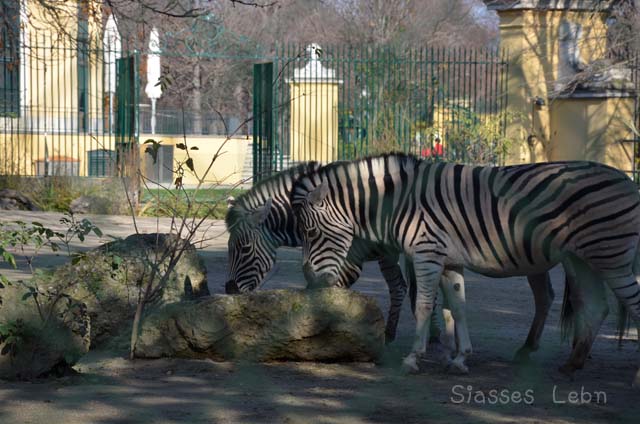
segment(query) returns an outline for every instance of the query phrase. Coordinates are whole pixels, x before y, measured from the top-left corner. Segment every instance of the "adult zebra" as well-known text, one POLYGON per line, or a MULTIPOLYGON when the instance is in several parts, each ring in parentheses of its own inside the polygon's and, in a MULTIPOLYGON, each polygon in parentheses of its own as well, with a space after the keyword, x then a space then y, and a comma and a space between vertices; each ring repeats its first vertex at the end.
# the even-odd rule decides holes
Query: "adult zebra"
MULTIPOLYGON (((640 196, 636 185, 624 174, 610 167, 590 162, 547 163, 505 167, 478 167, 444 163, 431 164, 403 154, 392 154, 346 163, 332 164, 298 179, 292 191, 292 202, 303 239, 303 265, 306 275, 313 280, 331 282, 342 265, 336 258, 340 258, 356 237, 391 246, 405 252, 413 258, 417 281, 416 306, 416 336, 411 353, 404 359, 404 366, 417 371, 416 357, 424 353, 429 330, 425 324, 431 315, 437 285, 444 267, 464 267, 488 276, 503 277, 544 273, 558 263, 563 263, 574 293, 588 293, 587 302, 579 296, 572 297, 572 306, 577 316, 573 351, 563 370, 569 374, 582 367, 607 310, 604 282, 610 287, 621 302, 626 305, 635 321, 640 321, 640 286, 636 279, 640 272, 639 242, 640 238, 640 196)), ((636 377, 636 384, 640 382, 640 372, 636 377)))
MULTIPOLYGON (((290 201, 290 194, 294 183, 301 175, 318 171, 320 167, 319 163, 311 162, 293 167, 258 183, 238 198, 230 200, 226 223, 230 235, 228 244, 229 260, 229 277, 225 290, 229 294, 254 290, 263 282, 276 261, 276 249, 281 246, 297 247, 301 243, 290 201)), ((358 242, 352 245, 344 263, 337 272, 337 278, 331 285, 349 287, 359 278, 363 261, 377 259, 389 290, 391 300, 386 328, 386 336, 389 341, 394 340, 401 307, 406 293, 406 283, 397 264, 398 249, 383 249, 379 243, 358 242)), ((534 294, 536 311, 526 342, 517 353, 518 358, 524 360, 530 352, 537 349, 545 320, 553 299, 553 294, 547 273, 529 276, 529 283, 534 294)), ((464 303, 464 283, 459 268, 444 270, 442 286, 451 306, 459 309, 464 303)), ((455 352, 455 341, 452 335, 452 321, 445 310, 447 327, 446 348, 455 352)), ((452 364, 464 371, 464 364, 457 361, 452 364)), ((465 332, 459 331, 460 336, 464 337, 465 332)))
MULTIPOLYGON (((316 162, 306 162, 279 173, 254 185, 251 189, 236 199, 230 198, 225 222, 229 233, 228 249, 229 257, 229 277, 224 290, 229 294, 251 291, 258 288, 272 269, 276 259, 276 249, 282 246, 297 247, 301 244, 289 198, 294 181, 301 175, 318 170, 321 165, 316 162)), ((333 286, 342 287, 350 287, 360 276, 364 261, 377 260, 390 294, 390 303, 385 332, 385 340, 394 341, 402 305, 407 291, 407 285, 398 264, 399 253, 390 249, 384 249, 381 245, 367 242, 356 242, 349 252, 333 286)))

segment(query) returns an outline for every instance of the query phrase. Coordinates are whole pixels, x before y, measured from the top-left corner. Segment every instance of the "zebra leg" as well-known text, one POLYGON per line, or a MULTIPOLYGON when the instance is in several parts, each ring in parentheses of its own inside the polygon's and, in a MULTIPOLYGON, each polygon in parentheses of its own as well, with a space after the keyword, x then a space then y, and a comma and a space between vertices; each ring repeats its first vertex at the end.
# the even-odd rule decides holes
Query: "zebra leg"
MULTIPOLYGON (((402 255, 405 259, 400 263, 404 264, 404 274, 406 278, 406 284, 408 284, 408 291, 411 309, 412 313, 415 317, 416 282, 415 272, 412 260, 406 255, 402 255)), ((442 343, 440 339, 442 335, 439 325, 438 315, 437 314, 438 298, 437 295, 434 304, 434 310, 430 320, 430 338, 429 343, 442 343)), ((443 307, 442 312, 446 321, 446 317, 450 317, 450 311, 443 307)), ((452 350, 455 351, 455 344, 452 350)), ((453 330, 451 330, 451 335, 453 335, 453 330)))
POLYGON ((400 314, 407 291, 407 284, 402 274, 401 269, 398 263, 398 255, 386 255, 378 258, 379 267, 388 286, 390 298, 390 303, 385 331, 385 343, 392 342, 395 338, 400 314))
POLYGON ((416 372, 419 370, 417 362, 418 357, 423 356, 426 351, 426 345, 429 338, 429 321, 432 315, 436 295, 443 269, 442 258, 432 258, 428 255, 416 252, 413 259, 416 276, 416 296, 415 305, 416 333, 411 353, 403 360, 403 368, 410 372, 416 372))
MULTIPOLYGON (((446 357, 446 363, 448 364, 452 357, 452 355, 456 353, 457 349, 455 327, 455 323, 447 297, 445 294, 445 285, 451 284, 446 267, 441 280, 441 287, 443 291, 442 310, 444 325, 444 332, 441 332, 440 337, 440 342, 444 348, 446 357)), ((432 324, 436 319, 432 319, 432 324)))
MULTIPOLYGON (((616 296, 627 308, 634 322, 638 325, 640 324, 640 284, 636 275, 630 275, 614 278, 608 278, 605 280, 616 296)), ((637 389, 640 389, 640 370, 638 370, 632 383, 632 386, 637 389)))
POLYGON ((441 339, 445 336, 440 329, 443 328, 444 324, 443 319, 444 319, 444 315, 450 311, 444 309, 445 304, 443 300, 443 296, 441 292, 437 293, 435 302, 433 304, 433 312, 431 315, 431 320, 429 320, 429 344, 437 343, 438 344, 442 343, 441 339))
POLYGON ((575 371, 583 368, 599 329, 608 312, 608 305, 603 283, 599 276, 583 260, 573 257, 562 262, 569 277, 567 280, 568 284, 572 284, 571 289, 570 301, 575 315, 573 347, 568 361, 559 368, 560 372, 572 378, 575 371))
POLYGON ((545 273, 530 275, 528 277, 528 282, 533 293, 535 302, 535 313, 533 321, 525 343, 517 352, 514 359, 515 362, 522 363, 528 362, 530 353, 538 350, 539 346, 539 342, 544 328, 545 322, 554 299, 554 293, 551 285, 549 273, 545 273))
POLYGON ((456 357, 449 362, 448 366, 462 373, 468 373, 468 368, 465 364, 465 360, 472 352, 472 347, 468 331, 465 306, 466 302, 463 268, 446 268, 441 279, 441 285, 445 300, 449 308, 450 312, 449 322, 454 321, 455 331, 447 329, 447 334, 453 332, 455 337, 454 350, 457 344, 457 350, 456 357))
MULTIPOLYGON (((613 291, 620 302, 625 305, 631 318, 639 329, 639 339, 640 337, 640 245, 635 256, 632 268, 632 274, 614 278, 605 278, 606 282, 613 291)), ((632 386, 636 389, 640 389, 640 368, 636 373, 632 386)))

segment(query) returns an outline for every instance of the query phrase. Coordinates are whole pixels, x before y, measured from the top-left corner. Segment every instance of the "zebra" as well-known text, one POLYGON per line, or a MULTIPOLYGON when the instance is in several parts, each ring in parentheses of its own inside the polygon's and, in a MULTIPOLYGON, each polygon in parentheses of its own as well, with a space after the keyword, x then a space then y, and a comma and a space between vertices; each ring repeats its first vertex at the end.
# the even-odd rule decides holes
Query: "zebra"
MULTIPOLYGON (((299 176, 319 170, 320 165, 314 161, 293 167, 255 185, 237 199, 229 198, 226 224, 230 235, 228 244, 229 260, 229 277, 224 289, 230 294, 251 291, 259 287, 273 267, 276 257, 276 249, 281 246, 297 247, 301 244, 289 198, 292 186, 299 176)), ((397 264, 398 250, 382 249, 380 244, 354 243, 334 285, 350 287, 360 275, 362 263, 371 258, 376 258, 388 287, 391 299, 386 329, 386 340, 391 341, 395 338, 397 325, 407 285, 397 264)), ((529 353, 537 349, 545 320, 553 300, 553 293, 547 273, 529 276, 529 283, 534 294, 536 309, 534 319, 526 341, 515 356, 520 360, 526 360, 529 353)), ((445 350, 454 352, 456 348, 454 333, 454 324, 449 309, 464 302, 464 281, 458 281, 459 270, 446 270, 443 276, 443 292, 449 300, 443 309, 446 330, 442 336, 445 350)), ((464 372, 464 365, 454 361, 450 364, 464 372)), ((411 266, 406 266, 410 281, 414 280, 411 266)), ((437 326, 433 325, 433 330, 438 330, 437 326)))
MULTIPOLYGON (((259 287, 272 269, 276 259, 276 249, 281 246, 296 247, 301 245, 289 199, 291 187, 299 176, 319 169, 320 164, 316 162, 306 162, 279 173, 254 185, 251 189, 237 198, 229 198, 225 223, 230 235, 228 243, 229 263, 229 275, 225 287, 226 294, 233 294, 255 290, 259 287)), ((407 285, 398 262, 399 254, 378 244, 366 242, 356 242, 348 255, 336 281, 331 286, 350 287, 360 276, 364 261, 377 260, 382 274, 388 286, 390 297, 390 303, 385 331, 385 341, 390 342, 395 339, 400 313, 407 290, 407 285)))
MULTIPOLYGON (((640 196, 636 185, 623 173, 613 168, 593 162, 554 162, 502 167, 484 167, 445 163, 428 163, 404 154, 389 154, 346 163, 331 164, 299 178, 292 189, 291 200, 303 240, 303 267, 307 276, 314 280, 331 282, 342 265, 341 259, 355 237, 392 246, 413 258, 416 275, 416 334, 411 351, 402 363, 409 372, 418 372, 417 358, 425 353, 425 341, 430 333, 426 324, 431 314, 437 285, 445 267, 463 267, 488 276, 499 277, 541 274, 562 262, 573 294, 571 302, 576 318, 573 350, 560 371, 570 375, 582 368, 598 330, 607 313, 605 284, 609 286, 637 323, 640 319, 640 213, 640 196)), ((462 356, 471 353, 471 345, 461 344, 462 356)), ((452 310, 455 322, 466 318, 452 310)), ((640 371, 633 382, 640 383, 640 371)), ((466 331, 466 323, 461 321, 462 331, 466 331)))

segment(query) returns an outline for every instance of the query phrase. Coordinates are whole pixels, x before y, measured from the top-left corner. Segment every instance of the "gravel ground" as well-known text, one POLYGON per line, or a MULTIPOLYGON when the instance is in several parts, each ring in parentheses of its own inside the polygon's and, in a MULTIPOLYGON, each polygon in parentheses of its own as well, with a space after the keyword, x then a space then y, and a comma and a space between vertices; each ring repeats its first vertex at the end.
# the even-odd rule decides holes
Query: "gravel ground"
MULTIPOLYGON (((630 384, 638 364, 637 336, 633 330, 620 349, 614 339, 614 317, 607 318, 584 370, 571 382, 556 370, 568 356, 571 346, 560 341, 559 318, 563 288, 562 269, 553 269, 552 278, 556 297, 542 340, 540 350, 532 355, 533 362, 525 367, 513 364, 511 358, 526 337, 533 314, 533 298, 524 278, 492 279, 470 273, 466 276, 469 320, 474 353, 468 361, 471 373, 463 376, 448 374, 437 360, 430 358, 421 364, 423 373, 407 376, 400 371, 401 358, 410 349, 414 324, 408 304, 404 305, 397 341, 389 345, 381 364, 330 364, 296 363, 250 364, 187 360, 127 361, 121 352, 93 351, 77 365, 78 375, 27 383, 0 382, 0 423, 241 423, 281 422, 286 423, 415 423, 436 422, 601 423, 622 422, 637 423, 640 412, 640 392, 631 390, 630 384)), ((222 293, 226 270, 226 237, 222 221, 211 221, 200 235, 208 239, 202 251, 209 273, 209 285, 212 292, 222 293)), ((265 288, 299 288, 303 286, 299 250, 280 249, 278 269, 265 288)), ((388 306, 387 289, 375 264, 370 263, 354 288, 375 298, 385 313, 388 306)), ((133 232, 130 217, 97 216, 89 217, 107 234, 123 237, 133 232)), ((54 227, 60 214, 3 212, 0 220, 35 220, 54 227)), ((171 223, 164 219, 143 218, 137 221, 141 232, 165 231, 171 223)), ((38 267, 58 265, 67 259, 63 256, 44 254, 34 264, 38 267)), ((25 262, 21 261, 21 270, 10 270, 3 264, 0 271, 11 278, 26 277, 25 262)), ((85 243, 73 246, 85 250, 109 239, 90 237, 85 243)))

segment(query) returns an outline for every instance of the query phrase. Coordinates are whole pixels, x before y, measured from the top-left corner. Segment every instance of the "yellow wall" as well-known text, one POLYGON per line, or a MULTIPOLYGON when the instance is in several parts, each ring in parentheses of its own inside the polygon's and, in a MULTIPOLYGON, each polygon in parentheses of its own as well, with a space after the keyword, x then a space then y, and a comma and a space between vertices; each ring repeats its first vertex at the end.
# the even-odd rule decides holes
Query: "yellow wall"
MULTIPOLYGON (((587 11, 536 10, 508 10, 499 12, 501 45, 508 49, 510 58, 508 89, 508 108, 519 115, 509 126, 507 130, 508 136, 518 140, 517 147, 508 155, 507 162, 511 164, 551 160, 557 157, 557 151, 567 152, 572 149, 572 145, 558 145, 566 142, 559 134, 569 134, 566 126, 557 130, 552 126, 566 121, 569 110, 593 109, 598 100, 584 100, 580 99, 560 100, 555 98, 560 56, 560 40, 561 24, 564 20, 582 26, 582 33, 578 43, 581 58, 586 63, 603 58, 606 52, 606 14, 587 11), (533 106, 533 100, 538 96, 545 101, 544 107, 533 106), (567 106, 567 102, 585 102, 592 106, 567 106), (531 134, 536 135, 531 146, 526 142, 531 134), (561 115, 552 117, 555 110, 561 115), (562 105, 554 106, 554 102, 562 102, 562 105)), ((624 114, 611 119, 599 118, 619 128, 630 115, 624 114)), ((601 100, 606 103, 597 107, 601 110, 609 112, 614 109, 607 100, 601 100)), ((601 157, 622 158, 616 153, 602 153, 601 157)), ((622 168, 629 167, 627 163, 611 163, 622 168)), ((611 141, 607 141, 607 146, 613 145, 611 141)), ((571 154, 577 159, 579 155, 571 154)), ((591 131, 586 135, 594 135, 591 131)))
POLYGON ((292 161, 305 161, 314 160, 326 163, 337 159, 338 130, 338 83, 316 82, 290 82, 290 89, 291 102, 290 107, 290 157, 292 161))
POLYGON ((549 160, 590 160, 600 162, 614 166, 624 171, 632 171, 633 145, 622 140, 630 140, 634 136, 625 122, 633 122, 634 99, 629 98, 611 98, 607 99, 558 99, 551 104, 551 127, 555 129, 550 139, 549 160))
POLYGON ((56 133, 52 134, 34 133, 4 133, 0 131, 0 149, 3 159, 0 163, 0 174, 9 175, 20 175, 33 176, 37 175, 37 162, 45 160, 45 144, 48 158, 50 160, 55 157, 67 157, 69 161, 75 161, 79 158, 78 166, 79 176, 88 176, 88 151, 101 149, 114 150, 116 141, 115 137, 103 136, 91 136, 81 133, 56 133))
MULTIPOLYGON (((29 53, 22 55, 21 71, 22 87, 24 91, 21 102, 22 128, 32 126, 42 130, 46 127, 49 132, 79 131, 81 118, 78 113, 78 76, 77 31, 78 27, 77 14, 77 1, 71 0, 59 2, 56 7, 60 24, 67 32, 68 37, 57 33, 57 28, 48 23, 53 17, 36 2, 26 0, 28 24, 23 26, 23 42, 30 48, 29 53)), ((102 49, 101 23, 89 17, 89 38, 88 84, 87 125, 89 131, 99 131, 103 125, 102 118, 103 93, 102 54, 98 54, 96 49, 102 49)))
MULTIPOLYGON (((223 136, 188 136, 186 140, 187 148, 197 147, 199 150, 189 150, 189 155, 193 160, 195 174, 190 171, 183 165, 185 172, 182 183, 188 186, 194 186, 198 184, 200 178, 204 179, 204 187, 214 184, 236 185, 243 182, 243 171, 246 164, 247 154, 251 146, 252 140, 242 137, 228 139, 223 136), (207 174, 207 169, 219 148, 220 154, 207 174)), ((183 136, 170 137, 158 135, 141 135, 140 140, 154 139, 164 145, 174 145, 185 142, 183 136)), ((174 167, 179 163, 185 164, 187 158, 187 151, 174 148, 174 167)), ((144 158, 145 150, 149 145, 141 145, 141 157, 144 158)), ((147 171, 143 168, 146 161, 142 160, 143 176, 147 171)), ((174 173, 174 180, 177 175, 174 173)))
MULTIPOLYGON (((45 160, 45 142, 46 140, 48 159, 66 157, 68 161, 74 162, 79 158, 78 166, 79 176, 88 176, 88 151, 102 149, 115 150, 116 137, 104 136, 87 136, 83 134, 55 134, 51 135, 24 133, 11 135, 0 132, 0 152, 10 160, 0 162, 0 175, 18 175, 33 176, 37 175, 38 163, 45 160)), ((183 179, 184 185, 194 185, 198 183, 197 175, 202 177, 218 149, 224 144, 220 150, 221 154, 204 179, 205 184, 221 184, 234 185, 242 182, 243 171, 248 164, 247 154, 251 148, 251 140, 244 138, 232 138, 225 143, 226 138, 222 136, 187 136, 187 146, 199 148, 189 152, 193 159, 196 176, 188 170, 183 179)), ((185 142, 182 137, 151 136, 142 134, 140 138, 141 142, 152 138, 164 145, 174 145, 185 142)), ((174 148, 174 167, 177 161, 183 163, 187 160, 186 151, 174 148)), ((141 172, 145 175, 144 151, 149 146, 141 144, 141 172)))

